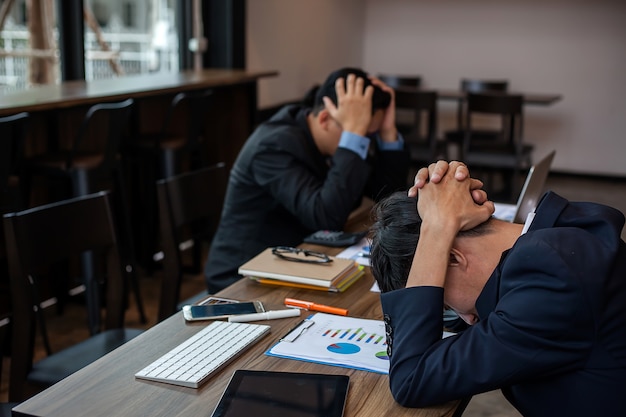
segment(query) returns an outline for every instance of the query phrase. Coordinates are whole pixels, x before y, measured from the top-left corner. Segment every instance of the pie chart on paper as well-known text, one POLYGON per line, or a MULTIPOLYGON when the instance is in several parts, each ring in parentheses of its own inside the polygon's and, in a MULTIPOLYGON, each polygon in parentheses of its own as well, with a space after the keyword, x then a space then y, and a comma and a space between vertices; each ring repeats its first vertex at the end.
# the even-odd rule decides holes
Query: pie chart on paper
POLYGON ((339 354, 354 354, 360 352, 361 348, 355 344, 349 343, 334 343, 326 347, 328 351, 339 354))

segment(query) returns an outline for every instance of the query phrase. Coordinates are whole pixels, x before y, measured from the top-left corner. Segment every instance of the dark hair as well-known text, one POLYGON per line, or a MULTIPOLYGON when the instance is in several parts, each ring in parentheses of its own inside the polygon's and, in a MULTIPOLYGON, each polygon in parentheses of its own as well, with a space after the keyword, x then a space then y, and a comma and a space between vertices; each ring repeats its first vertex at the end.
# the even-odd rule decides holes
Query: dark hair
MULTIPOLYGON (((355 74, 356 76, 364 79, 364 88, 370 85, 373 85, 369 79, 368 74, 362 70, 357 68, 352 68, 346 67, 335 71, 330 74, 322 85, 317 89, 313 106, 313 111, 317 114, 324 106, 323 97, 325 96, 329 97, 334 104, 337 105, 337 98, 335 88, 335 83, 338 78, 345 78, 350 74, 355 74)), ((391 101, 391 95, 387 92, 382 90, 380 87, 374 86, 374 92, 372 98, 372 114, 377 110, 387 108, 391 101)))
MULTIPOLYGON (((370 230, 371 246, 371 266, 372 272, 382 292, 386 292, 405 287, 420 234, 421 219, 417 211, 417 198, 407 196, 407 192, 403 191, 393 193, 376 204, 372 210, 374 223, 370 230)), ((458 236, 477 236, 485 234, 489 229, 489 220, 470 230, 461 232, 458 236)))

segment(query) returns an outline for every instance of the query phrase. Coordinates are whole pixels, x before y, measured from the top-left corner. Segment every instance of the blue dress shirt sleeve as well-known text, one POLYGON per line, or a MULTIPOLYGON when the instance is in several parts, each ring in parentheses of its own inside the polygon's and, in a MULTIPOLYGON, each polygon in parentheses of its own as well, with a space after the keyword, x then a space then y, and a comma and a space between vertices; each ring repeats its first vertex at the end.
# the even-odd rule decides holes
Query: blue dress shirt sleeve
MULTIPOLYGON (((352 132, 347 131, 343 131, 339 143, 339 147, 353 151, 363 159, 366 159, 370 143, 370 138, 361 136, 352 132)), ((377 133, 376 138, 378 148, 382 151, 401 151, 404 147, 404 139, 398 132, 398 141, 394 142, 384 142, 377 133)))
POLYGON ((402 151, 404 148, 404 139, 402 135, 398 132, 397 137, 397 141, 393 142, 384 142, 381 138, 379 134, 376 135, 377 145, 378 143, 378 148, 382 151, 402 151))
POLYGON ((366 159, 370 143, 370 139, 348 131, 343 131, 338 146, 352 151, 358 155, 364 160, 366 159))

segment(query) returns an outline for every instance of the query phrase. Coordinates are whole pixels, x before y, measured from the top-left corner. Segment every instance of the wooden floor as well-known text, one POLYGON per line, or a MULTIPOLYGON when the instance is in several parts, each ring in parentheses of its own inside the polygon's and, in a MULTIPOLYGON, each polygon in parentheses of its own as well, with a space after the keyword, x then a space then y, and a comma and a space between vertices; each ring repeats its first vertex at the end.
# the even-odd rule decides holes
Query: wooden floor
MULTIPOLYGON (((547 186, 554 191, 571 200, 584 200, 595 201, 614 206, 626 214, 626 181, 609 180, 566 176, 550 176, 547 186)), ((85 317, 79 304, 70 304, 62 317, 58 316, 53 307, 46 309, 52 348, 57 350, 81 340, 87 336, 85 317)), ((519 413, 511 407, 498 390, 474 396, 463 416, 468 417, 520 417, 519 413)), ((128 327, 141 328, 148 328, 154 324, 157 313, 157 303, 159 292, 160 272, 156 271, 153 276, 141 275, 140 283, 146 311, 149 321, 146 325, 141 324, 134 304, 130 305, 126 317, 126 323, 128 327)), ((205 289, 204 280, 202 274, 186 276, 182 289, 181 298, 190 297, 205 289)), ((4 358, 4 362, 0 394, 0 402, 7 401, 8 373, 9 362, 8 358, 4 358)), ((36 354, 37 358, 43 357, 44 353, 39 342, 36 354)), ((622 237, 626 239, 626 230, 622 232, 622 237)))

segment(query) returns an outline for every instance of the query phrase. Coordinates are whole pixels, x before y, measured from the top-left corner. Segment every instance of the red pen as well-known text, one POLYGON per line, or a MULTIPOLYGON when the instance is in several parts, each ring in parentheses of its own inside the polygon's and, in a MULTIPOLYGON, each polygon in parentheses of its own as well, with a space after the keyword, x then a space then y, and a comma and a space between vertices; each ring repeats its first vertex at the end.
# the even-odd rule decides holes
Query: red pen
POLYGON ((284 304, 289 307, 294 307, 303 309, 307 309, 311 311, 315 311, 333 314, 347 316, 349 311, 346 309, 319 304, 312 302, 300 300, 289 298, 285 298, 284 304))

